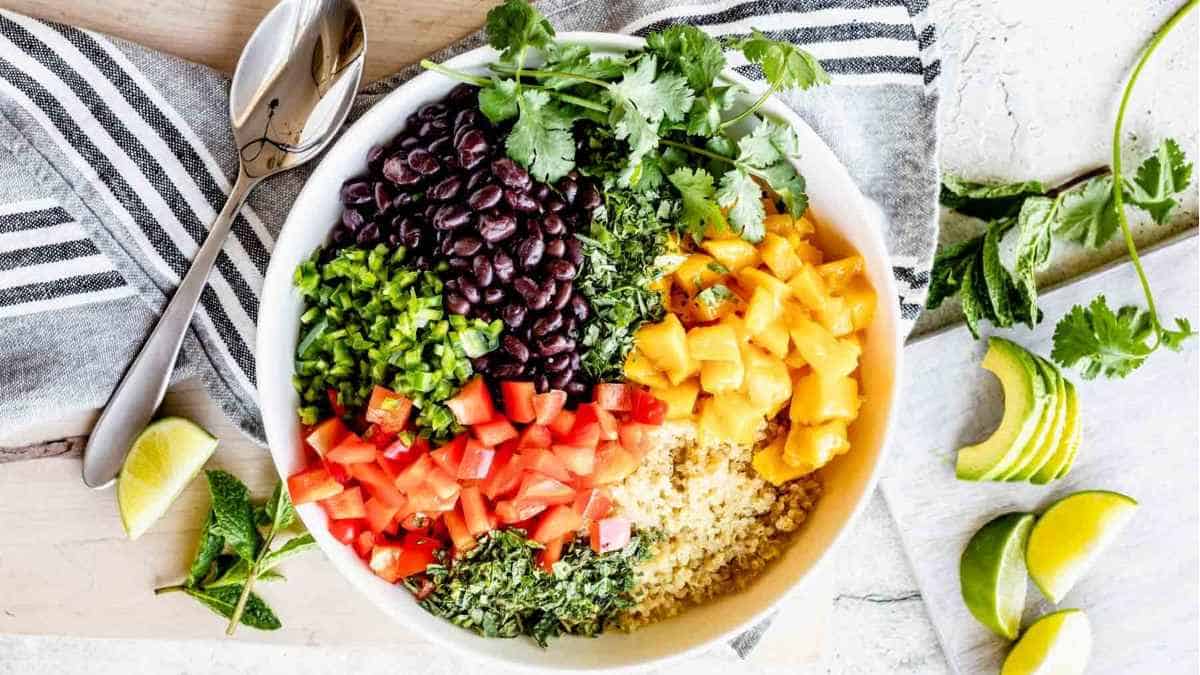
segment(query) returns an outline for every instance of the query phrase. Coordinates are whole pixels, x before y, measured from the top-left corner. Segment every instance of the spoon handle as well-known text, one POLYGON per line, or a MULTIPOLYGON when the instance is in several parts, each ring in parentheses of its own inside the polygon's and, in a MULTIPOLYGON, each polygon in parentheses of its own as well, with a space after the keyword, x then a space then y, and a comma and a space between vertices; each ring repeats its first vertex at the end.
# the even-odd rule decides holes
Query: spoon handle
POLYGON ((213 223, 191 266, 163 311, 154 329, 114 391, 92 430, 83 454, 83 479, 86 485, 94 489, 107 487, 115 479, 134 440, 149 423, 163 398, 184 337, 211 270, 231 229, 232 223, 249 194, 258 181, 239 170, 239 175, 222 210, 213 223))

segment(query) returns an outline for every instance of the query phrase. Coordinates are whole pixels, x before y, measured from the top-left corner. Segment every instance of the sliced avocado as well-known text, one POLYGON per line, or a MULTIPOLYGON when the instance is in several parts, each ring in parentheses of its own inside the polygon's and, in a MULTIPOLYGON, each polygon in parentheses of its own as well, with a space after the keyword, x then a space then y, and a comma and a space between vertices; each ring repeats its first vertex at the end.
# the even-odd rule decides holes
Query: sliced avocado
POLYGON ((1042 357, 1035 355, 1043 373, 1053 378, 1054 391, 1051 401, 1043 415, 1044 419, 1049 418, 1046 428, 1039 438, 1039 442, 1027 461, 1018 470, 1010 472, 1004 479, 1011 481, 1027 481, 1040 470, 1055 453, 1062 442, 1066 419, 1066 380, 1054 365, 1042 357))
POLYGON ((1030 479, 1033 484, 1045 484, 1052 480, 1065 476, 1073 464, 1081 443, 1082 427, 1079 412, 1079 404, 1077 392, 1072 382, 1063 378, 1066 388, 1066 400, 1067 404, 1066 415, 1062 439, 1057 450, 1047 463, 1030 479))
POLYGON ((1007 471, 1016 463, 1036 432, 1048 399, 1045 381, 1036 361, 1030 353, 1015 343, 996 337, 990 337, 989 348, 981 366, 992 372, 1000 381, 1004 392, 1005 406, 1003 417, 996 431, 986 440, 978 444, 961 448, 957 454, 956 477, 966 480, 993 480, 1007 471))

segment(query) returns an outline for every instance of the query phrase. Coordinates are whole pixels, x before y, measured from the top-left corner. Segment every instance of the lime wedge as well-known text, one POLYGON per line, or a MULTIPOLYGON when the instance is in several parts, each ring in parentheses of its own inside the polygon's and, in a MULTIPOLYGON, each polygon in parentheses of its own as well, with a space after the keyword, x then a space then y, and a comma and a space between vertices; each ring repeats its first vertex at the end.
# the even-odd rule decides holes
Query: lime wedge
POLYGON ((1022 555, 1034 518, 1030 513, 1010 513, 998 517, 987 523, 972 537, 962 555, 960 563, 960 580, 962 596, 967 607, 978 620, 994 632, 1011 640, 1017 637, 1026 596, 1027 584, 1022 555))
POLYGON ((1087 571, 1101 551, 1110 544, 1133 515, 1138 503, 1128 496, 1108 491, 1086 491, 1070 495, 1054 503, 1039 519, 1030 534, 1025 556, 1030 576, 1046 598, 1057 604, 1087 571))
POLYGON ((1091 650, 1092 640, 1090 624, 1085 614, 1078 609, 1067 609, 1041 617, 1028 628, 1004 661, 1000 675, 1081 675, 1085 670, 1091 650))
POLYGON ((188 483, 192 480, 215 450, 218 440, 192 421, 177 417, 166 417, 152 423, 136 438, 117 479, 117 500, 124 528, 130 539, 137 539, 165 512, 188 483))

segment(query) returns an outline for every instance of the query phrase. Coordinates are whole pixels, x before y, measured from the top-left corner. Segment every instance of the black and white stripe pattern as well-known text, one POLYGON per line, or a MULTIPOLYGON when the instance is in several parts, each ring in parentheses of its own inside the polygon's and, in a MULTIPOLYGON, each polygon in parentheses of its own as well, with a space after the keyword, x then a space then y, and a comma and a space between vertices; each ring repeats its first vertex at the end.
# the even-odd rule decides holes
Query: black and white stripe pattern
POLYGON ((108 258, 100 251, 78 223, 52 199, 39 199, 0 205, 0 319, 72 308, 136 295, 108 258))

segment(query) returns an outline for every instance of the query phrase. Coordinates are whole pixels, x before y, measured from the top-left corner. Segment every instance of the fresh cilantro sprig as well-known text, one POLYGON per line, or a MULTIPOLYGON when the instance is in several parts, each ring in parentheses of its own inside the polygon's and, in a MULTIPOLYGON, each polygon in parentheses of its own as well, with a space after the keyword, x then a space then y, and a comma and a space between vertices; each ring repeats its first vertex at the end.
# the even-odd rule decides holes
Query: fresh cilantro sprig
POLYGON ((753 114, 774 94, 791 89, 807 89, 813 86, 828 84, 830 79, 818 60, 810 53, 788 42, 769 39, 755 28, 749 37, 736 39, 728 43, 730 47, 741 51, 749 62, 760 65, 769 87, 751 106, 734 117, 722 123, 721 127, 728 127, 753 114))

